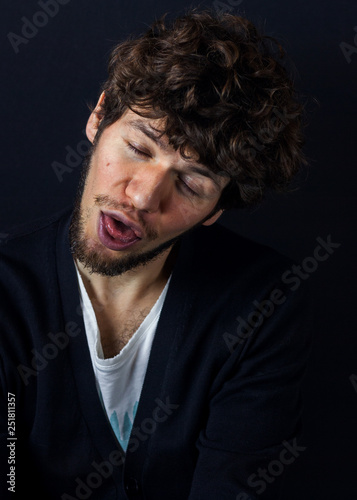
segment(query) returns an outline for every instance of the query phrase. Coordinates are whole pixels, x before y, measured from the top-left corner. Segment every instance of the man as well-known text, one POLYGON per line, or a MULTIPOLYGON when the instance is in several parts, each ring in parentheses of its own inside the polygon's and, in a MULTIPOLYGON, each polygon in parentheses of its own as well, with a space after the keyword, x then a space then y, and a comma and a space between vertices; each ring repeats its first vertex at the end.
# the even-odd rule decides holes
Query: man
POLYGON ((274 57, 268 43, 247 20, 227 14, 217 18, 206 12, 193 12, 169 24, 162 19, 139 38, 120 43, 111 54, 108 79, 87 124, 87 135, 93 146, 84 165, 75 207, 32 226, 9 240, 1 249, 2 328, 1 361, 2 410, 1 415, 2 494, 35 495, 37 499, 229 499, 278 498, 282 471, 297 458, 303 448, 296 443, 301 430, 301 385, 309 344, 309 317, 303 287, 291 289, 281 276, 292 264, 275 252, 214 225, 224 209, 258 203, 268 188, 283 189, 301 164, 301 110, 285 70, 274 57))

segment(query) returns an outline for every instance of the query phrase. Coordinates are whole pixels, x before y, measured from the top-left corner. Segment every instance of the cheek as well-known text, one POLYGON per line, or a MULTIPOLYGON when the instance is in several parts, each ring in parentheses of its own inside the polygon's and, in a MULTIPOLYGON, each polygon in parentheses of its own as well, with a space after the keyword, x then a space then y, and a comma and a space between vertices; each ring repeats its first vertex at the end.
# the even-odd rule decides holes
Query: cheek
POLYGON ((184 205, 178 205, 177 208, 176 212, 176 216, 177 224, 183 228, 189 227, 193 225, 195 222, 196 218, 195 213, 196 212, 192 210, 192 207, 187 207, 184 205))
POLYGON ((112 187, 114 183, 118 182, 119 178, 118 173, 120 170, 115 163, 113 159, 108 156, 100 159, 99 161, 94 161, 91 170, 89 174, 89 183, 91 191, 97 193, 95 194, 102 193, 108 191, 112 187))
POLYGON ((168 224, 173 229, 176 231, 181 232, 185 231, 196 225, 206 217, 214 207, 212 204, 212 208, 208 207, 197 206, 189 202, 184 203, 180 202, 182 203, 177 202, 172 209, 170 220, 168 224))

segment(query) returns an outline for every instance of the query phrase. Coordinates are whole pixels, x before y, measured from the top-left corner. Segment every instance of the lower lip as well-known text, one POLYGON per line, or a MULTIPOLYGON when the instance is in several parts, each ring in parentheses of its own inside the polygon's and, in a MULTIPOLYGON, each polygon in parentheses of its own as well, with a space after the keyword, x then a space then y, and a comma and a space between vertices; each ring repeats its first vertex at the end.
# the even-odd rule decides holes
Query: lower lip
POLYGON ((119 251, 124 250, 136 244, 142 238, 136 238, 135 240, 128 242, 121 241, 119 238, 113 238, 109 233, 106 227, 104 214, 101 212, 99 220, 98 231, 98 236, 101 243, 105 246, 111 250, 119 251))

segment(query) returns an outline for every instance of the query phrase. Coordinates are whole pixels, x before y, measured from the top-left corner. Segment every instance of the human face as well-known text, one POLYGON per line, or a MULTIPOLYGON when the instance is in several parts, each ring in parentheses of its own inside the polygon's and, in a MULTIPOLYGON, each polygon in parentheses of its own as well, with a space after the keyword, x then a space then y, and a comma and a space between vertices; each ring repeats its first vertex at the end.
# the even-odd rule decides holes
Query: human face
MULTIPOLYGON (((91 155, 84 186, 72 224, 71 237, 73 255, 93 271, 109 276, 117 275, 150 260, 168 249, 179 236, 202 222, 206 225, 212 224, 219 216, 221 211, 206 220, 216 206, 227 180, 194 161, 185 159, 169 145, 168 138, 158 134, 163 125, 162 121, 142 117, 130 110, 116 122, 103 131, 91 155)), ((95 112, 88 121, 87 134, 90 140, 94 140, 98 124, 95 112)))

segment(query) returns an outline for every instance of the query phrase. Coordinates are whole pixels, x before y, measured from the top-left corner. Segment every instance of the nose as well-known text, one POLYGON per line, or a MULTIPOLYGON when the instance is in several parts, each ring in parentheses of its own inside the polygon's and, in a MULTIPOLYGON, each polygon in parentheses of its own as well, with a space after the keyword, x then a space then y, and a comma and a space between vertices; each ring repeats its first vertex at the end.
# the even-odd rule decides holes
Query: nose
POLYGON ((135 176, 134 174, 126 186, 125 192, 126 196, 130 199, 133 206, 138 210, 144 211, 152 213, 158 211, 165 199, 169 194, 170 187, 169 182, 170 173, 166 171, 158 165, 150 166, 147 164, 138 169, 136 166, 135 176))

